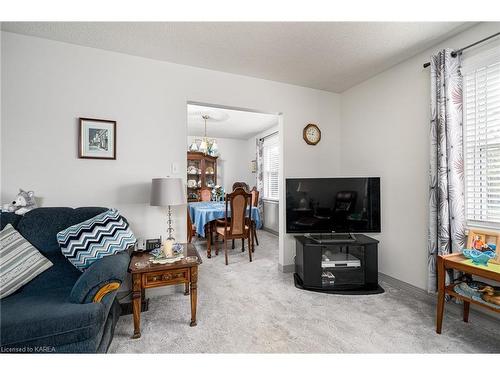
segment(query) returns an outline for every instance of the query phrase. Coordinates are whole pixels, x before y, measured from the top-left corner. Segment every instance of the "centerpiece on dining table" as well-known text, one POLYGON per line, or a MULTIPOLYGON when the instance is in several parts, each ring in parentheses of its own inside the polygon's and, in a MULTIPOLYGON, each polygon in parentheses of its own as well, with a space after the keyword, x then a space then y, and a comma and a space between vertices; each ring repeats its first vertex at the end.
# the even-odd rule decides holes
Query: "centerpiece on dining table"
POLYGON ((212 190, 212 200, 217 202, 224 201, 225 196, 225 192, 223 187, 219 185, 216 185, 212 190))

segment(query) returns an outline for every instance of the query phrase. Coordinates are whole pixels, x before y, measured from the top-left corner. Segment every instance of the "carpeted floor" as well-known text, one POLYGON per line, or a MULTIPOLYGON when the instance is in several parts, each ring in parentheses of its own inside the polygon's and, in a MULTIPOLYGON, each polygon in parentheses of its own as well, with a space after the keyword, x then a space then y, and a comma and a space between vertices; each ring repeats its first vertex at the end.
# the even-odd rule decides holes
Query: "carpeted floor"
POLYGON ((203 241, 196 244, 203 255, 203 263, 200 267, 198 287, 198 326, 189 327, 190 311, 189 297, 183 295, 182 288, 170 287, 167 295, 151 298, 149 310, 142 314, 142 338, 135 340, 130 338, 133 331, 132 315, 121 316, 109 352, 116 353, 301 353, 347 353, 402 352, 418 353, 437 352, 451 353, 460 352, 500 352, 500 331, 498 323, 471 310, 470 323, 463 323, 456 307, 447 305, 442 335, 435 334, 435 306, 421 293, 399 289, 386 283, 380 283, 386 290, 385 294, 368 296, 347 296, 323 294, 300 290, 294 287, 292 273, 285 274, 278 271, 278 238, 266 232, 259 231, 260 246, 256 247, 254 261, 250 264, 247 252, 241 253, 241 241, 229 255, 229 265, 225 267, 223 254, 207 260, 203 241))

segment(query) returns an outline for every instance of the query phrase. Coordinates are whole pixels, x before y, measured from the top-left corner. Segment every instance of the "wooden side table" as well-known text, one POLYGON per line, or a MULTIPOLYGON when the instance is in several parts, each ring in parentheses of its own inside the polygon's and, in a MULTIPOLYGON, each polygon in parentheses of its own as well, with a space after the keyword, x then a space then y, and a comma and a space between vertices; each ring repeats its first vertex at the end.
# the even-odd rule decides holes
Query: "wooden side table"
POLYGON ((201 258, 196 248, 193 244, 187 243, 182 245, 184 246, 184 258, 174 263, 168 264, 154 264, 149 261, 152 255, 148 253, 134 254, 130 262, 129 271, 132 275, 133 281, 133 308, 134 330, 133 338, 137 338, 141 337, 140 326, 141 301, 144 297, 145 289, 180 284, 185 284, 185 295, 190 295, 191 303, 191 319, 190 326, 196 326, 197 292, 198 265, 202 263, 201 258))
POLYGON ((470 305, 471 303, 485 308, 498 313, 500 310, 494 308, 470 298, 464 296, 455 292, 454 289, 455 284, 445 285, 445 274, 447 269, 454 269, 470 275, 474 275, 499 282, 500 282, 500 266, 498 265, 489 263, 488 266, 483 266, 475 265, 461 254, 458 253, 448 254, 449 255, 438 256, 437 260, 438 282, 438 298, 437 309, 436 332, 440 335, 442 328, 442 323, 444 311, 445 299, 446 294, 450 295, 458 299, 463 301, 463 321, 468 323, 470 305))

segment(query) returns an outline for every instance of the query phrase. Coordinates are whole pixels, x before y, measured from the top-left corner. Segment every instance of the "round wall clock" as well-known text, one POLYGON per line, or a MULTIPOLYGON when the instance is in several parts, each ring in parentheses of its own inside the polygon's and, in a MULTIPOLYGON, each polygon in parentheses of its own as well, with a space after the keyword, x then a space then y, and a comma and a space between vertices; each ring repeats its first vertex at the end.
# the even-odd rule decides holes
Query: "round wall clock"
POLYGON ((312 145, 316 145, 321 139, 321 132, 318 126, 314 124, 309 124, 304 128, 303 133, 303 138, 307 144, 312 145))

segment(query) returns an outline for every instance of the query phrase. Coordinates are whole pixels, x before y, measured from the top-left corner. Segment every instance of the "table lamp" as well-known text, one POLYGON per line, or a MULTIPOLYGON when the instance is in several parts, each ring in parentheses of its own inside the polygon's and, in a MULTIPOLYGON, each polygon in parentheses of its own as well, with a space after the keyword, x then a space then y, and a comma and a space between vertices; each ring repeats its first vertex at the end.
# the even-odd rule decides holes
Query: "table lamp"
POLYGON ((172 234, 173 234, 171 209, 171 206, 186 204, 183 183, 181 178, 154 178, 152 180, 150 205, 155 206, 168 207, 168 236, 167 240, 176 241, 172 234))

